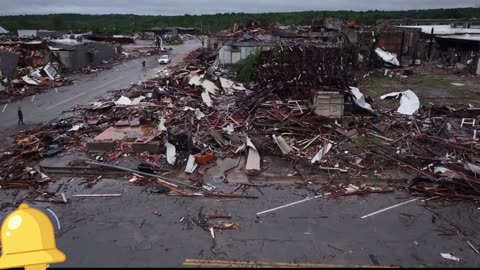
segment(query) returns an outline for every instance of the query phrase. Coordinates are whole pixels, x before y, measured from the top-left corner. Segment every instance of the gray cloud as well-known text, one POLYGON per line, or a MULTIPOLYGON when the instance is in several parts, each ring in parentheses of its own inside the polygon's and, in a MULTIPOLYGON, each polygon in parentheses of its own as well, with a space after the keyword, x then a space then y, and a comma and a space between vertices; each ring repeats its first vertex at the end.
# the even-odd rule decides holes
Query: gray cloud
POLYGON ((68 13, 97 14, 127 14, 160 15, 207 14, 238 12, 252 13, 269 12, 316 10, 395 10, 441 8, 472 7, 480 2, 476 0, 354 0, 232 0, 23 0, 19 1, 5 0, 0 0, 0 15, 39 14, 68 13))

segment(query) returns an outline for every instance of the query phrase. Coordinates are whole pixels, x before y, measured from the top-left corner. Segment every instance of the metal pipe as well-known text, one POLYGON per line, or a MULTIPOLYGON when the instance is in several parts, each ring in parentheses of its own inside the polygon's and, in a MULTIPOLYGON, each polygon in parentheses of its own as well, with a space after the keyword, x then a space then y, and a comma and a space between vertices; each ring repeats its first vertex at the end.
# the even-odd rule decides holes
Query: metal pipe
POLYGON ((140 171, 127 168, 113 165, 95 162, 88 160, 86 162, 87 164, 99 166, 109 168, 126 171, 138 174, 157 178, 167 182, 172 182, 169 184, 173 184, 172 183, 181 185, 189 187, 193 189, 200 189, 200 188, 184 183, 171 179, 156 175, 142 172, 140 171))

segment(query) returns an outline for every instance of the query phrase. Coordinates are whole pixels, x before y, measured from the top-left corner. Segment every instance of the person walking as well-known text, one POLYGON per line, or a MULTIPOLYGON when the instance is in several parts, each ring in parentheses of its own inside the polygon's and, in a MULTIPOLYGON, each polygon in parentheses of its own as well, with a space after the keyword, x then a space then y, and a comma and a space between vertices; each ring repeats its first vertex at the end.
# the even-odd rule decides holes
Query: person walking
POLYGON ((144 59, 142 62, 142 71, 146 71, 146 62, 144 59))
POLYGON ((21 109, 21 107, 19 107, 17 112, 18 114, 18 118, 19 118, 18 123, 19 127, 21 125, 25 125, 23 121, 23 113, 21 109))

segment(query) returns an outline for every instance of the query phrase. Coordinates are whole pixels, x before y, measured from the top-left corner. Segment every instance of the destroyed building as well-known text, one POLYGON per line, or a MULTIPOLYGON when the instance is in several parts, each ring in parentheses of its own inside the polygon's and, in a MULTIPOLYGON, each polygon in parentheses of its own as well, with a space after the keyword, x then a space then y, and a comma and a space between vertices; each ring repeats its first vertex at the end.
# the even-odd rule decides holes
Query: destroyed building
POLYGON ((20 29, 22 30, 17 30, 17 36, 20 38, 36 38, 40 39, 49 38, 62 38, 65 33, 64 31, 60 31, 42 30, 34 30, 20 29))
POLYGON ((116 49, 108 44, 84 40, 80 41, 73 39, 58 39, 49 41, 49 46, 52 53, 58 60, 62 68, 68 71, 79 71, 86 67, 98 65, 105 61, 112 59, 116 56, 116 49))
POLYGON ((471 65, 472 72, 476 73, 478 69, 478 55, 480 51, 478 45, 478 37, 480 34, 480 28, 472 28, 471 22, 467 23, 468 27, 459 27, 454 24, 450 25, 423 25, 401 26, 395 27, 398 29, 415 29, 420 31, 420 35, 417 47, 418 47, 417 54, 418 58, 426 61, 430 61, 439 59, 442 64, 448 66, 463 65, 471 65))
POLYGON ((3 77, 7 77, 12 78, 16 75, 17 71, 17 67, 19 60, 20 56, 18 54, 7 51, 0 51, 0 78, 3 77))
POLYGON ((269 50, 276 45, 273 42, 244 41, 246 42, 234 42, 228 43, 224 45, 219 49, 218 54, 218 65, 228 65, 237 63, 245 59, 249 56, 256 52, 260 52, 262 51, 269 50))

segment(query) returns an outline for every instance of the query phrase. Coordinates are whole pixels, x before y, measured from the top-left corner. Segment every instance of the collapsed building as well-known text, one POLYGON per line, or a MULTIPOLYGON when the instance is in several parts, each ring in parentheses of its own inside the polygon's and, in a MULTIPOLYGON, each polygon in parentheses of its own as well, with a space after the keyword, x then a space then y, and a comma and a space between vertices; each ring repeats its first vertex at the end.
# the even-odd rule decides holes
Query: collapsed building
POLYGON ((49 48, 52 54, 58 61, 63 70, 70 72, 79 71, 89 66, 96 66, 115 57, 118 51, 117 47, 112 47, 111 45, 103 43, 86 40, 81 41, 69 39, 58 39, 49 41, 49 48))

